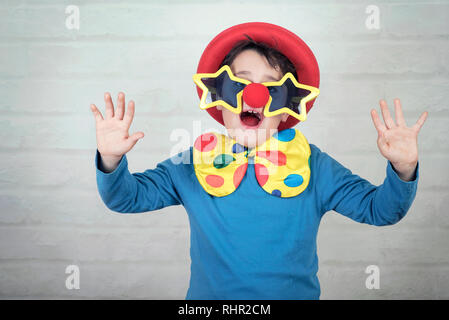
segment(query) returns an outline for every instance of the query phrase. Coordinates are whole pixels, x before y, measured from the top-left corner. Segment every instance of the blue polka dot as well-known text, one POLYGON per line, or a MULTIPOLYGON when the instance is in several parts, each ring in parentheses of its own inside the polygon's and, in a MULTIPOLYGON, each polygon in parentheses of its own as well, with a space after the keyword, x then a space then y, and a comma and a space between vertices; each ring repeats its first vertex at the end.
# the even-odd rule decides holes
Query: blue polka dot
POLYGON ((281 197, 281 193, 282 194, 280 190, 276 189, 274 190, 273 190, 271 194, 278 197, 281 197))
POLYGON ((289 187, 296 187, 300 186, 303 182, 303 178, 301 175, 295 174, 289 174, 284 180, 284 184, 289 187))
POLYGON ((232 147, 232 152, 235 153, 239 153, 244 152, 247 148, 244 146, 238 143, 235 143, 232 147))
POLYGON ((294 139, 296 133, 295 129, 291 128, 277 132, 274 136, 273 134, 273 136, 280 141, 284 142, 288 142, 294 139))

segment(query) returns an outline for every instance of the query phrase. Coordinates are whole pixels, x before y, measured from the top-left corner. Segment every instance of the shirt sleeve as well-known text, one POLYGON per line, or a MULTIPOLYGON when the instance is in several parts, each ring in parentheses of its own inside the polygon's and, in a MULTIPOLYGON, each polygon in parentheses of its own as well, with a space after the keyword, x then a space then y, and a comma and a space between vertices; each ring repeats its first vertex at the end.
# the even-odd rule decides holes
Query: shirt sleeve
POLYGON ((417 186, 419 175, 419 162, 415 170, 414 180, 408 182, 401 180, 395 171, 390 161, 387 160, 386 177, 381 185, 375 186, 368 181, 353 173, 327 154, 319 150, 317 162, 317 189, 320 195, 322 203, 323 214, 328 211, 333 210, 355 221, 362 223, 379 226, 395 224, 403 218, 409 209, 416 195, 417 186))
POLYGON ((182 203, 172 179, 172 175, 175 169, 173 163, 168 159, 157 164, 156 168, 147 170, 141 173, 135 173, 131 174, 128 169, 128 165, 126 155, 122 157, 116 169, 108 174, 101 170, 101 156, 97 148, 95 159, 97 187, 102 200, 110 210, 122 213, 137 213, 156 210, 173 205, 178 205, 182 203))

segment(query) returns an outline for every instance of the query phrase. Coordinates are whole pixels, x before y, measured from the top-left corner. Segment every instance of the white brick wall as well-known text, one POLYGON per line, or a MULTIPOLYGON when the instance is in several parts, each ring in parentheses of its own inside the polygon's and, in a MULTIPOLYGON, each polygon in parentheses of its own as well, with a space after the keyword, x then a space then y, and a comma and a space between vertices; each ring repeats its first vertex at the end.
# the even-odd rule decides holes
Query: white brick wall
POLYGON ((417 197, 407 216, 397 225, 381 228, 358 224, 336 213, 328 213, 322 221, 318 241, 322 298, 365 299, 449 298, 449 221, 447 209, 449 202, 449 128, 449 94, 448 23, 449 1, 338 1, 325 0, 313 1, 286 0, 228 1, 135 0, 106 2, 94 0, 54 1, 50 0, 26 1, 1 1, 0 18, 0 298, 150 298, 183 299, 189 284, 189 231, 187 218, 183 207, 170 207, 152 213, 125 215, 110 212, 101 201, 96 189, 94 159, 96 145, 94 124, 88 105, 95 102, 103 110, 102 95, 107 90, 115 96, 121 89, 136 102, 136 116, 131 131, 145 131, 146 136, 128 155, 130 171, 135 172, 151 168, 168 157, 171 148, 170 133, 178 127, 193 133, 193 120, 201 120, 201 128, 219 127, 198 106, 198 98, 191 79, 203 49, 217 33, 232 25, 249 21, 264 21, 281 25, 297 33, 314 51, 321 69, 321 93, 306 123, 299 126, 308 139, 356 173, 376 184, 384 180, 386 161, 377 151, 376 134, 368 111, 383 97, 391 104, 394 97, 401 98, 408 123, 413 124, 423 110, 431 112, 419 138, 421 175, 417 197), (365 268, 371 264, 379 265, 381 273, 381 289, 372 291, 365 288, 365 268), (65 268, 71 264, 79 265, 81 274, 81 290, 67 290, 65 268), (80 31, 65 28, 65 7, 70 4, 80 7, 80 31), (373 4, 380 8, 380 30, 367 30, 365 7, 373 4))

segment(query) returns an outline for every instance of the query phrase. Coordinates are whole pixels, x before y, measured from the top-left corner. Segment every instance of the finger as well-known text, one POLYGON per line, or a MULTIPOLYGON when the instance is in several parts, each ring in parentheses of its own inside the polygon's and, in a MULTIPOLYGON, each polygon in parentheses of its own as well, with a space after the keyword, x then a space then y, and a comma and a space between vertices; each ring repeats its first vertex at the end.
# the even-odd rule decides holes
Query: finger
POLYGON ((144 133, 142 132, 137 132, 132 135, 128 137, 129 148, 131 149, 137 142, 139 140, 143 138, 144 137, 144 133))
POLYGON ((128 104, 128 107, 125 113, 123 120, 128 126, 128 129, 133 119, 135 110, 135 105, 133 100, 130 100, 128 104))
POLYGON ((91 103, 90 108, 95 118, 95 121, 98 122, 104 120, 103 117, 101 113, 98 109, 93 103, 92 105, 91 103))
POLYGON ((387 128, 389 129, 394 127, 396 126, 392 117, 389 111, 387 104, 385 100, 380 100, 380 105, 383 118, 387 128))
POLYGON ((114 115, 114 109, 112 101, 111 96, 107 91, 104 96, 105 106, 106 104, 106 109, 105 113, 106 115, 106 119, 109 119, 113 117, 114 115))
POLYGON ((419 132, 427 118, 428 114, 427 110, 426 112, 425 112, 421 115, 413 127, 416 131, 417 132, 419 132))
POLYGON ((120 92, 118 95, 117 106, 115 114, 115 118, 122 120, 123 118, 125 106, 125 96, 123 92, 120 92))
POLYGON ((404 118, 401 104, 399 99, 394 99, 395 113, 396 122, 398 126, 406 126, 406 123, 404 118))
POLYGON ((137 132, 135 133, 128 137, 130 138, 127 139, 130 139, 134 141, 136 141, 143 138, 144 137, 144 133, 142 132, 137 132))
POLYGON ((380 118, 376 110, 372 108, 371 112, 371 116, 375 127, 378 132, 379 135, 382 135, 384 131, 388 130, 387 129, 380 119, 380 118))

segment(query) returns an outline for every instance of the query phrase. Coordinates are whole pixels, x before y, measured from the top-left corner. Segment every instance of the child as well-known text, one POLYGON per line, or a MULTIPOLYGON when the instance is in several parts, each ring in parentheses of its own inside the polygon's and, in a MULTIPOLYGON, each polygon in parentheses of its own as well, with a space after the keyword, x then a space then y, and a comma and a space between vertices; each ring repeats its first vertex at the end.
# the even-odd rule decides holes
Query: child
POLYGON ((385 124, 381 122, 376 111, 372 110, 371 115, 379 136, 377 141, 380 152, 388 161, 384 183, 377 187, 351 172, 305 139, 301 132, 291 128, 300 121, 304 121, 318 92, 319 73, 315 58, 304 42, 286 29, 267 23, 245 23, 225 30, 212 40, 204 52, 194 79, 201 99, 200 107, 207 110, 215 119, 226 127, 228 136, 212 132, 201 135, 189 149, 179 154, 185 161, 173 161, 174 157, 161 162, 154 169, 132 174, 128 171, 126 154, 144 134, 140 132, 127 135, 134 114, 134 104, 131 100, 125 113, 124 93, 120 93, 115 111, 109 94, 105 94, 106 119, 93 104, 91 108, 96 120, 97 150, 95 158, 98 190, 107 208, 119 212, 146 212, 182 203, 188 214, 191 231, 191 277, 186 299, 319 299, 318 262, 316 251, 316 237, 321 218, 327 211, 334 210, 358 222, 381 226, 396 223, 406 214, 416 194, 418 175, 417 135, 427 116, 426 111, 412 127, 406 127, 399 100, 395 100, 396 122, 391 118, 385 100, 380 105, 385 124))

